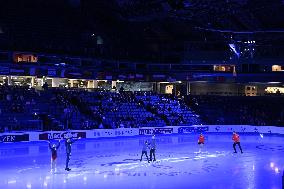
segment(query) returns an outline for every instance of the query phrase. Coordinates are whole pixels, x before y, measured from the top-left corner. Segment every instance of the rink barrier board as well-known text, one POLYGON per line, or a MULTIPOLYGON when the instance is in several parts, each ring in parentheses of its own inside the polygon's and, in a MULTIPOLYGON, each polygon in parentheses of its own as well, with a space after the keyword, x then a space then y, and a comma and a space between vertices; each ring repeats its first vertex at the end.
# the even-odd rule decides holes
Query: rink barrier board
POLYGON ((2 133, 0 136, 0 142, 10 142, 31 141, 35 141, 56 140, 70 138, 85 138, 89 139, 104 138, 125 137, 138 136, 146 136, 155 134, 160 135, 185 134, 206 132, 211 133, 231 133, 235 131, 239 133, 252 133, 275 134, 284 134, 284 127, 266 126, 235 125, 194 125, 190 126, 178 126, 158 127, 148 128, 150 127, 136 128, 129 128, 107 129, 83 130, 60 131, 38 132, 7 133, 2 133))

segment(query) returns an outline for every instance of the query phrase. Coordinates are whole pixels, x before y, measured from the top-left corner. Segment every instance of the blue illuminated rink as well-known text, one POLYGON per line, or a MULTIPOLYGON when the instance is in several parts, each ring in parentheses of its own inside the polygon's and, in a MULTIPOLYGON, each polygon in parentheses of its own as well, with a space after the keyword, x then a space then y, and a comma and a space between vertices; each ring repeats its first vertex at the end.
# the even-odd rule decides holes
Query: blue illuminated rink
POLYGON ((47 142, 7 143, 0 143, 0 156, 0 189, 6 189, 15 188, 19 189, 30 188, 47 188, 70 189, 91 188, 98 189, 102 188, 121 189, 141 188, 150 189, 154 188, 167 189, 197 188, 212 189, 233 189, 237 188, 244 189, 281 189, 281 182, 284 165, 284 136, 276 135, 264 135, 263 139, 257 134, 244 134, 240 133, 244 154, 239 153, 233 154, 231 134, 206 134, 206 143, 201 153, 198 153, 197 134, 162 136, 156 136, 157 144, 157 162, 151 163, 147 163, 146 158, 141 163, 139 160, 143 141, 152 137, 111 138, 113 139, 88 139, 80 140, 73 144, 72 149, 72 156, 70 164, 71 172, 64 171, 65 165, 65 146, 63 142, 60 148, 56 173, 50 173, 50 153, 47 142))

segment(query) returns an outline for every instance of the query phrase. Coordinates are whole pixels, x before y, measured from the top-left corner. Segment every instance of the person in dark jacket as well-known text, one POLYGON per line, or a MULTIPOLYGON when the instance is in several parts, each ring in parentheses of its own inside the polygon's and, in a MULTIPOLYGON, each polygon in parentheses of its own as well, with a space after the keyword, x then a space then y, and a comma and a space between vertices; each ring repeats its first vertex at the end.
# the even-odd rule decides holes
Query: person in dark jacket
POLYGON ((149 146, 147 139, 144 144, 143 144, 141 157, 140 160, 141 162, 142 160, 142 158, 144 154, 146 155, 148 163, 150 163, 147 153, 147 148, 148 150, 149 146))
POLYGON ((156 161, 155 153, 156 151, 156 142, 155 135, 153 135, 152 138, 150 145, 150 161, 156 161))
POLYGON ((70 171, 71 169, 69 168, 69 164, 71 153, 71 151, 72 147, 71 149, 72 144, 78 140, 78 139, 81 139, 81 137, 79 137, 79 138, 75 140, 71 139, 72 138, 67 138, 65 142, 66 150, 66 165, 65 170, 70 171))

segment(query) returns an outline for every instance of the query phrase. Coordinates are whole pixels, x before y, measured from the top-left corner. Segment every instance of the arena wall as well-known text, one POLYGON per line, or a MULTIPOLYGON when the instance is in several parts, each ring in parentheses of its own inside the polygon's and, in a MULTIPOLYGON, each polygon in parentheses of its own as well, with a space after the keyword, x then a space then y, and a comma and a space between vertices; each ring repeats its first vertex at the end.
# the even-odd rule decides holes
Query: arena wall
POLYGON ((266 126, 237 125, 195 125, 191 126, 177 126, 146 128, 130 128, 108 129, 82 130, 62 131, 31 132, 4 133, 0 134, 0 142, 19 142, 38 141, 55 140, 67 138, 71 137, 74 138, 86 138, 90 139, 101 138, 126 137, 137 136, 144 136, 156 134, 157 135, 161 134, 164 135, 181 134, 202 133, 231 133, 235 131, 239 133, 245 133, 268 134, 284 134, 284 127, 266 126))

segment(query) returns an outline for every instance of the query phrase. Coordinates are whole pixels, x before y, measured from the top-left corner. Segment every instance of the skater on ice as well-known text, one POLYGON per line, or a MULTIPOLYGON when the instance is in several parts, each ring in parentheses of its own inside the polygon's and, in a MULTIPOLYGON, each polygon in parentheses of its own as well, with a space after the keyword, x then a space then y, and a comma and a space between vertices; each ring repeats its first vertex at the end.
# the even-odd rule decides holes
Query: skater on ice
POLYGON ((155 152, 156 154, 156 142, 155 135, 153 135, 151 140, 150 147, 150 161, 156 161, 155 152))
POLYGON ((72 170, 69 168, 69 164, 71 153, 71 147, 73 143, 82 138, 80 136, 78 139, 74 140, 70 138, 67 138, 65 142, 66 150, 66 166, 65 170, 68 171, 72 170))
POLYGON ((199 153, 200 153, 202 148, 203 148, 205 142, 205 138, 202 133, 199 135, 198 141, 199 149, 199 153))
POLYGON ((140 161, 142 161, 142 158, 144 154, 146 155, 148 163, 150 163, 147 153, 147 148, 148 150, 149 146, 147 139, 143 145, 142 152, 141 156, 140 161))
POLYGON ((57 163, 57 150, 59 149, 60 145, 60 139, 57 145, 55 144, 51 145, 51 143, 52 142, 48 141, 49 143, 49 147, 51 151, 52 155, 51 153, 51 172, 56 172, 57 170, 56 171, 57 163))
POLYGON ((242 153, 243 153, 240 143, 240 137, 234 130, 233 134, 232 139, 234 142, 233 146, 234 150, 234 153, 237 153, 236 149, 236 145, 238 145, 241 152, 242 153))

